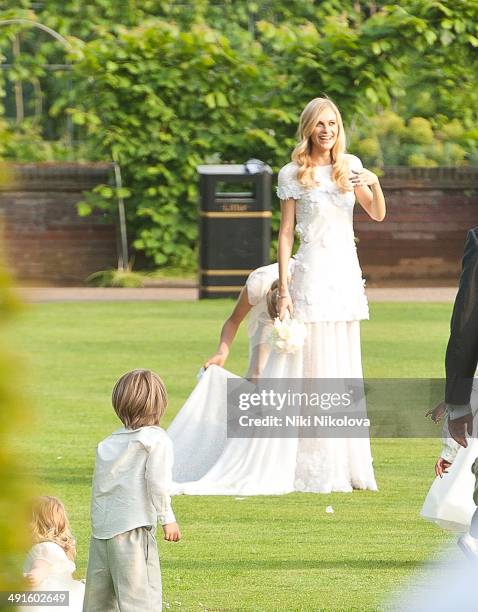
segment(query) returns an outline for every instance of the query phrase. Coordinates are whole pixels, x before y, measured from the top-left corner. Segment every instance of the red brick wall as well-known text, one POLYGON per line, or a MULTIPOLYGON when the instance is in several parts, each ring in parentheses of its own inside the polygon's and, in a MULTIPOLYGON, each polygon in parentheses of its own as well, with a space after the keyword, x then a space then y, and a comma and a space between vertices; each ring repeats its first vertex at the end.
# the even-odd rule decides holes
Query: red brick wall
MULTIPOLYGON (((381 223, 372 222, 357 205, 355 217, 355 227, 361 264, 369 285, 455 285, 459 274, 464 241, 468 229, 478 225, 478 168, 421 168, 389 167, 381 178, 388 209, 387 218, 381 223)), ((107 164, 20 164, 13 167, 17 179, 12 183, 0 184, 0 220, 3 230, 3 243, 8 262, 18 281, 27 284, 83 284, 86 277, 96 271, 117 266, 116 234, 114 226, 97 213, 85 218, 78 217, 75 204, 83 197, 82 192, 109 180, 111 167, 107 164)))
POLYGON ((0 185, 0 218, 4 249, 7 261, 17 281, 23 284, 52 285, 68 285, 83 284, 88 275, 99 270, 111 268, 117 266, 116 237, 115 227, 104 219, 102 213, 97 212, 87 217, 78 217, 76 203, 83 198, 83 191, 91 189, 97 184, 109 181, 110 169, 109 164, 19 164, 11 167, 9 179, 0 185))
POLYGON ((464 242, 467 230, 478 225, 478 168, 422 168, 388 167, 380 180, 385 194, 387 206, 387 216, 381 224, 369 219, 360 206, 356 206, 355 223, 355 232, 358 239, 358 251, 363 270, 369 285, 455 285, 459 276, 464 242))

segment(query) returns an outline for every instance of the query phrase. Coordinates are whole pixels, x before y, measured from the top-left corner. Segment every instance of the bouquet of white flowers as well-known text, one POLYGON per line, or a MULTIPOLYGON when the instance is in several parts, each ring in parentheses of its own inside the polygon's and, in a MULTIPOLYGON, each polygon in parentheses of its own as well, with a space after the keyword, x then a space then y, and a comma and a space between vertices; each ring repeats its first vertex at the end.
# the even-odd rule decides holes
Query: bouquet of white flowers
POLYGON ((295 353, 303 346, 306 335, 306 326, 301 322, 288 316, 286 316, 282 321, 277 317, 274 321, 273 327, 271 332, 270 341, 272 348, 278 352, 287 353, 295 353))

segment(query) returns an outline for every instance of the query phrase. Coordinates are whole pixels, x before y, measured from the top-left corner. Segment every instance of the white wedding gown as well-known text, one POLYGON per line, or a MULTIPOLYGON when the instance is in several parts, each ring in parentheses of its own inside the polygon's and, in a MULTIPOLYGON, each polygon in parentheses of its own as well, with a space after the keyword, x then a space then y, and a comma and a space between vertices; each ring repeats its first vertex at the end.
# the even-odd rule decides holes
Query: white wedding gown
MULTIPOLYGON (((251 342, 249 375, 259 373, 264 378, 362 378, 359 320, 368 318, 368 308, 361 271, 356 252, 353 229, 353 210, 355 199, 353 192, 341 193, 331 178, 332 166, 323 166, 315 169, 319 186, 305 189, 296 179, 297 166, 291 162, 280 170, 278 192, 280 199, 294 198, 296 202, 297 230, 301 241, 292 271, 290 289, 294 305, 294 316, 307 325, 307 336, 303 348, 295 354, 285 354, 270 350, 267 340, 272 324, 266 313, 265 296, 273 280, 278 277, 277 264, 259 269, 250 275, 247 285, 250 303, 254 305, 248 333, 251 342)), ((173 442, 175 458, 173 494, 228 495, 281 494, 296 491, 328 493, 334 491, 348 492, 354 489, 376 489, 369 438, 226 438, 226 398, 227 378, 234 375, 213 365, 205 373, 168 430, 173 442)), ((354 156, 349 156, 351 168, 362 168, 360 160, 354 156)))

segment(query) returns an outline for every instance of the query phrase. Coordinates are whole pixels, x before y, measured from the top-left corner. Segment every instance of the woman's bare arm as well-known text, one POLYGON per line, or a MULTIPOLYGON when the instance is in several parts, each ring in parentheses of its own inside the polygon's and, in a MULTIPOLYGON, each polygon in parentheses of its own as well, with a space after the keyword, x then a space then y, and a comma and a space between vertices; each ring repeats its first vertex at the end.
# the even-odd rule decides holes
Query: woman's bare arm
POLYGON ((222 367, 228 357, 230 349, 240 325, 252 307, 248 299, 247 287, 243 286, 234 308, 231 314, 222 327, 219 343, 216 352, 205 362, 204 367, 206 368, 214 364, 222 367))
POLYGON ((350 181, 354 187, 356 197, 360 204, 371 218, 380 222, 385 218, 386 212, 385 200, 378 177, 372 172, 364 168, 360 171, 356 171, 352 170, 353 176, 350 181))
POLYGON ((293 306, 288 287, 288 268, 294 241, 295 218, 296 204, 294 199, 281 200, 281 217, 279 233, 278 246, 279 282, 279 317, 281 320, 285 317, 287 310, 291 316, 293 313, 293 306))

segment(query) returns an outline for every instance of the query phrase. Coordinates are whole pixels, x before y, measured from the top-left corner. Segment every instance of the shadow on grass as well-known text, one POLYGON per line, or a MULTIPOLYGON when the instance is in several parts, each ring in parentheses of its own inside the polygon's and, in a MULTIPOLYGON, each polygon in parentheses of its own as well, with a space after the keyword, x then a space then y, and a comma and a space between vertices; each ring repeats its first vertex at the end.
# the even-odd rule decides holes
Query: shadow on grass
POLYGON ((275 570, 291 570, 314 569, 323 570, 348 568, 353 569, 405 569, 410 570, 423 565, 423 561, 413 560, 369 559, 315 560, 302 560, 298 559, 282 560, 257 560, 251 559, 237 560, 225 559, 221 561, 213 560, 209 561, 197 559, 193 561, 168 559, 168 564, 176 570, 210 570, 245 571, 260 570, 264 571, 275 570))
POLYGON ((84 485, 91 488, 92 479, 92 475, 82 475, 74 473, 71 468, 64 468, 66 469, 50 471, 45 474, 38 475, 42 482, 54 485, 84 485))

